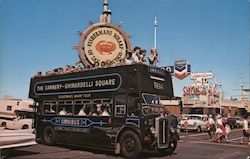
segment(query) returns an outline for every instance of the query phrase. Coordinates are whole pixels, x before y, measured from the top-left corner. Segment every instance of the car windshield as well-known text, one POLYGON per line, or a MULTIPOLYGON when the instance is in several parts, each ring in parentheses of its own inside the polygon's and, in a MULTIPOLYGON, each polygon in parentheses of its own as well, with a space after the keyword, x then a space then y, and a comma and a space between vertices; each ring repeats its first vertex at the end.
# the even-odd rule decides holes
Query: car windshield
POLYGON ((188 119, 199 120, 201 120, 201 117, 197 116, 189 116, 188 119))

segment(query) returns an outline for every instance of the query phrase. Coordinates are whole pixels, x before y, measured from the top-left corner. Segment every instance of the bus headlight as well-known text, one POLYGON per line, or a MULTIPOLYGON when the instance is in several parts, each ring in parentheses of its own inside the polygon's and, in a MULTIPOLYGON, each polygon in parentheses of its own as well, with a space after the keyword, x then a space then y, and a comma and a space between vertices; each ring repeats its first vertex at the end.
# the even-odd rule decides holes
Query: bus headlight
POLYGON ((170 129, 171 133, 175 133, 176 129, 172 127, 170 127, 170 129))
POLYGON ((150 132, 153 134, 155 134, 155 128, 153 126, 150 128, 150 132))

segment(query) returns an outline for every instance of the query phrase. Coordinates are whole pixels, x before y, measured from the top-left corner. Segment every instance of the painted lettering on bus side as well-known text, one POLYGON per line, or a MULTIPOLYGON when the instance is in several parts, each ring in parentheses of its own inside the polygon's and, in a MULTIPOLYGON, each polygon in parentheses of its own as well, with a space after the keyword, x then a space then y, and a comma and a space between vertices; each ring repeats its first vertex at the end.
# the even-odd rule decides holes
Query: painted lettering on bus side
POLYGON ((158 90, 164 90, 164 87, 162 83, 157 82, 153 82, 154 88, 158 90))
MULTIPOLYGON (((65 94, 81 93, 85 93, 87 94, 93 92, 99 92, 114 91, 119 89, 122 83, 122 79, 120 75, 116 73, 112 73, 114 74, 108 74, 104 76, 102 75, 93 76, 89 77, 84 77, 65 79, 60 80, 48 81, 38 82, 35 87, 34 91, 36 95, 47 95, 56 94, 60 95, 65 94)), ((69 98, 66 96, 61 96, 58 98, 62 99, 69 98)), ((89 97, 89 95, 85 97, 85 98, 89 97)))

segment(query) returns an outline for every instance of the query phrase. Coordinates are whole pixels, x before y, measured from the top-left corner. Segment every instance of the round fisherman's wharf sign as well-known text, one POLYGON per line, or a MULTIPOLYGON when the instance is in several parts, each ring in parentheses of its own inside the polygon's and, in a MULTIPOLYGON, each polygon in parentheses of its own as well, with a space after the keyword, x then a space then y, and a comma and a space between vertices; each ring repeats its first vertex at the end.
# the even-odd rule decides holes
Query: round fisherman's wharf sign
POLYGON ((112 28, 104 27, 93 30, 93 31, 87 36, 84 43, 85 53, 87 58, 92 64, 96 62, 104 62, 109 60, 113 63, 115 63, 119 61, 121 57, 124 57, 126 52, 126 45, 125 41, 123 37, 119 32, 112 28))
POLYGON ((99 65, 105 64, 103 65, 112 65, 120 62, 121 59, 125 57, 126 52, 130 49, 130 44, 129 39, 125 32, 121 30, 121 28, 111 23, 101 25, 97 23, 94 27, 94 25, 89 27, 86 31, 82 33, 81 37, 80 46, 78 51, 81 59, 84 65, 90 65, 94 66, 96 62, 99 65))

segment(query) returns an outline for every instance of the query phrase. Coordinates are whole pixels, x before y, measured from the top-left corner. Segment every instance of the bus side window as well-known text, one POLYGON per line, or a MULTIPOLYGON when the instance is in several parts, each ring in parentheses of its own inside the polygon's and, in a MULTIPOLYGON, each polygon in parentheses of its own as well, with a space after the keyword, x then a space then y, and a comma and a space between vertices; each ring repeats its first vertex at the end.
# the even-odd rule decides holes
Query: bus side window
POLYGON ((93 104, 91 115, 94 116, 98 116, 99 115, 99 111, 101 106, 100 104, 93 104))
POLYGON ((122 94, 123 95, 117 95, 115 98, 115 109, 114 113, 115 111, 115 116, 124 116, 126 113, 126 95, 122 94))
POLYGON ((59 110, 58 108, 59 112, 58 114, 61 115, 73 115, 72 112, 72 105, 59 105, 59 110))
POLYGON ((101 109, 101 116, 110 116, 111 112, 111 109, 110 104, 104 104, 106 103, 102 104, 101 109))
POLYGON ((75 105, 75 115, 82 116, 86 116, 89 114, 85 112, 87 112, 87 108, 86 104, 82 105, 84 104, 80 105, 75 105))
POLYGON ((50 106, 48 105, 44 105, 43 109, 43 113, 46 114, 50 112, 50 106))
POLYGON ((55 114, 56 110, 56 104, 52 104, 50 110, 51 113, 55 114))

